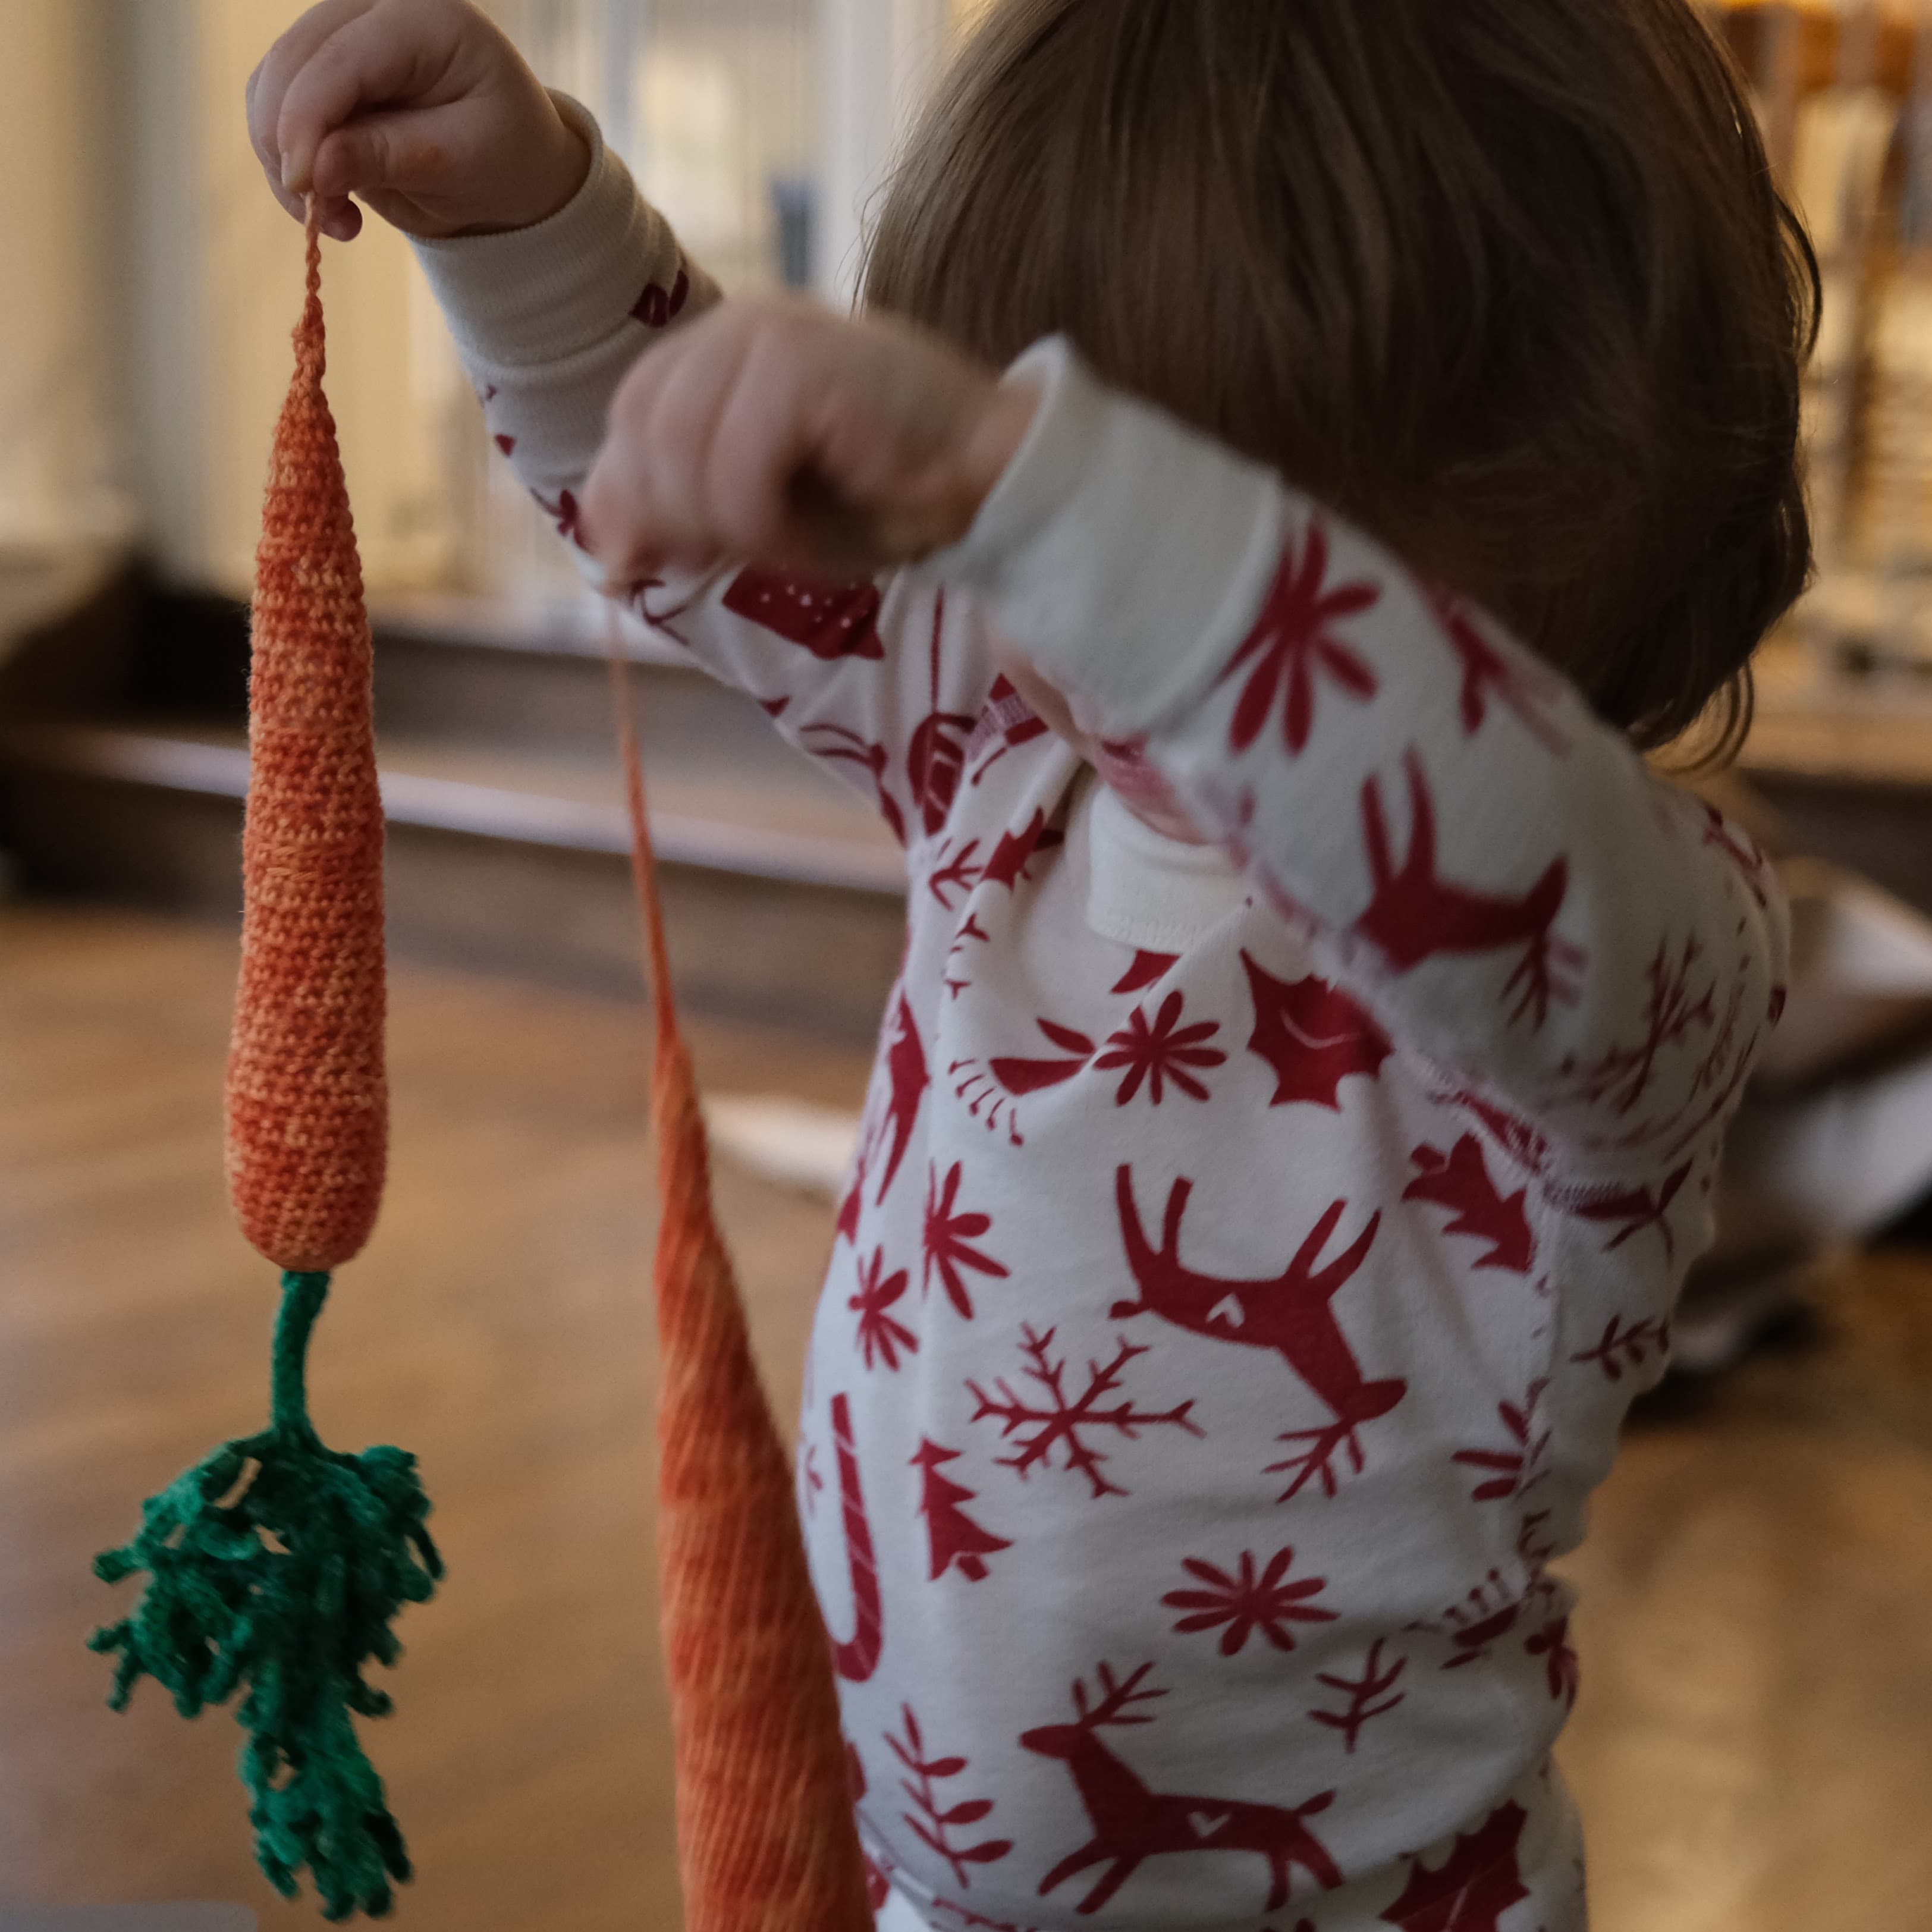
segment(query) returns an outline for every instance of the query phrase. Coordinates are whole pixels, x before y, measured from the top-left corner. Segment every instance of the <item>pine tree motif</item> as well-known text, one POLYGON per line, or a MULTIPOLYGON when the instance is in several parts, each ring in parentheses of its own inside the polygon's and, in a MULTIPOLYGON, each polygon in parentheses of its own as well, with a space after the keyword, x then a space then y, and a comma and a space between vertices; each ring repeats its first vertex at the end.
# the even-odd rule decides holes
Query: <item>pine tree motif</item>
POLYGON ((1025 1373, 1042 1394, 1030 1400, 1016 1393, 1004 1377, 996 1382, 997 1401, 971 1380, 965 1384, 980 1406, 970 1420, 998 1420, 1002 1437, 1018 1442, 1019 1454, 999 1460, 1024 1478, 1036 1466, 1053 1468, 1052 1453, 1057 1447, 1066 1459, 1060 1466, 1087 1478, 1094 1498, 1130 1493, 1101 1472, 1107 1456, 1087 1441, 1088 1432, 1111 1430, 1127 1441, 1136 1441, 1142 1428, 1173 1426, 1198 1438, 1204 1433, 1191 1419, 1192 1400, 1160 1412, 1141 1410, 1129 1398, 1103 1408, 1102 1400, 1118 1393, 1126 1366, 1149 1349, 1123 1341, 1107 1365, 1088 1361, 1087 1388, 1070 1401, 1064 1390, 1067 1363, 1049 1356, 1058 1330, 1040 1333, 1028 1324, 1022 1326, 1022 1352, 1030 1360, 1025 1373))
POLYGON ((1549 1428, 1535 1432, 1537 1406, 1549 1384, 1547 1378, 1532 1382, 1521 1406, 1505 1401, 1497 1406, 1511 1446, 1502 1448, 1467 1448, 1454 1453, 1452 1460, 1459 1465, 1492 1472, 1472 1493, 1472 1502, 1513 1499, 1521 1496, 1547 1472, 1541 1466, 1553 1433, 1549 1428))
POLYGON ((938 1796, 935 1786, 961 1776, 969 1767, 969 1760, 956 1755, 931 1758, 911 1706, 902 1705, 904 1739, 887 1732, 885 1741, 911 1776, 901 1780, 902 1788, 912 1800, 916 1810, 900 1814, 911 1832, 949 1865, 962 1889, 970 1889, 969 1865, 992 1864, 1005 1858, 1013 1847, 1011 1840, 994 1838, 964 1846, 956 1842, 952 1834, 982 1821, 995 1809, 993 1800, 982 1798, 953 1803, 938 1796))
POLYGON ((1464 1135, 1446 1155, 1431 1144, 1415 1148, 1410 1158, 1419 1172, 1403 1191, 1403 1201, 1422 1201, 1454 1210, 1444 1231, 1448 1235, 1470 1236, 1488 1244, 1487 1250, 1472 1264, 1477 1270, 1494 1269, 1527 1275, 1534 1263, 1534 1245, 1526 1212, 1527 1188, 1504 1198, 1489 1174, 1480 1143, 1474 1135, 1464 1135))
POLYGON ((964 1269, 996 1279, 1008 1279, 1010 1270, 1002 1263, 970 1244, 991 1231, 991 1217, 982 1213, 955 1213, 963 1171, 963 1162, 955 1162, 941 1186, 935 1164, 929 1164, 922 1244, 922 1294, 928 1293, 935 1269, 949 1299, 963 1318, 972 1319, 975 1312, 961 1273, 964 1269))
POLYGON ((970 1581, 984 1580, 988 1573, 984 1558, 1012 1546, 1010 1541, 991 1534, 965 1514, 963 1504, 974 1500, 976 1494, 941 1474, 941 1465, 956 1460, 962 1454, 922 1438, 920 1450, 910 1460, 923 1472, 920 1512, 927 1520, 930 1557, 929 1580, 936 1580, 953 1567, 970 1581))
POLYGON ((1291 1652, 1295 1646, 1293 1624, 1336 1621, 1336 1614, 1307 1601, 1327 1587, 1325 1576, 1286 1581, 1294 1556, 1292 1546, 1284 1546, 1258 1572, 1252 1552, 1241 1552, 1238 1574, 1232 1574, 1198 1558, 1184 1558, 1182 1568, 1206 1588, 1171 1592, 1162 1598, 1162 1604, 1190 1612, 1173 1626, 1176 1634, 1192 1634, 1226 1625, 1218 1646, 1222 1657, 1239 1654, 1251 1636, 1258 1631, 1276 1650, 1291 1652))
POLYGON ((1384 1640, 1378 1639, 1372 1643, 1364 1660, 1360 1677, 1351 1678, 1331 1673, 1318 1673, 1317 1682, 1347 1698, 1346 1707, 1340 1712, 1312 1708, 1307 1714, 1312 1720, 1342 1734, 1347 1754, 1354 1754, 1362 1729, 1373 1719, 1390 1712, 1406 1700, 1406 1691, 1394 1691, 1394 1687, 1407 1669, 1408 1658, 1399 1656, 1385 1670, 1381 1664, 1384 1640))
POLYGON ((1227 1054, 1207 1044, 1220 1029, 1218 1022, 1180 1025, 1185 997, 1178 988, 1168 994, 1150 1023, 1143 1007, 1136 1006, 1125 1026, 1109 1036, 1106 1048, 1092 1062, 1097 1070, 1125 1070, 1115 1096, 1117 1106, 1129 1105, 1144 1084, 1149 1100, 1157 1107, 1164 1099, 1164 1082, 1170 1082, 1179 1091, 1199 1102, 1208 1100, 1208 1090, 1188 1069, 1208 1070, 1225 1064, 1227 1054))
POLYGON ((917 1352, 918 1339, 887 1312, 905 1294, 910 1273, 903 1270, 885 1277, 883 1248, 876 1248, 872 1258, 860 1268, 860 1292, 848 1300, 848 1306, 859 1314, 856 1335, 866 1368, 873 1368, 875 1352, 888 1370, 896 1371, 901 1366, 897 1350, 902 1347, 909 1353, 917 1352))
POLYGON ((1330 545, 1326 529, 1318 520, 1311 521, 1299 556, 1292 542, 1286 547, 1265 604, 1251 633, 1236 651, 1221 676, 1224 683, 1252 662, 1231 722, 1230 746, 1236 754, 1245 752, 1256 742, 1284 693, 1283 741, 1291 757, 1305 749, 1312 731, 1317 681, 1324 675, 1357 702, 1367 702, 1378 692, 1378 680, 1360 654, 1335 634, 1333 626, 1374 608, 1381 598, 1379 587, 1361 580, 1328 588, 1330 545))
POLYGON ((1625 1327, 1622 1316, 1612 1315, 1600 1340, 1591 1348, 1571 1354, 1569 1361, 1578 1364, 1596 1364, 1610 1382, 1618 1382, 1625 1372, 1642 1370, 1652 1359, 1667 1358, 1672 1340, 1669 1321, 1647 1317, 1625 1327))

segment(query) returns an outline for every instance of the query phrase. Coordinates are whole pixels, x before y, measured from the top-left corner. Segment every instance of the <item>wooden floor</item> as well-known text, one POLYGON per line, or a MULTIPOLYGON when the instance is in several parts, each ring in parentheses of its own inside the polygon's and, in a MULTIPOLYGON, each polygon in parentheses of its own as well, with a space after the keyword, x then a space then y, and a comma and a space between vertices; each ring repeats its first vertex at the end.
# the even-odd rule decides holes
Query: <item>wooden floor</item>
MULTIPOLYGON (((650 1332, 642 1283, 652 1214, 640 1132, 643 1034, 636 1010, 450 975, 398 971, 394 990, 394 1162, 387 1213, 368 1255, 344 1274, 318 1334, 313 1383, 318 1424, 338 1447, 396 1439, 421 1456, 451 1575, 441 1600, 405 1614, 397 1717, 368 1729, 421 1871, 400 1911, 417 1932, 674 1932, 676 1912, 648 1538, 650 1332)), ((233 958, 220 934, 118 916, 0 908, 0 1904, 224 1898, 254 1904, 270 1926, 314 1923, 311 1906, 281 1907, 253 1868, 226 1713, 184 1725, 149 1683, 122 1717, 102 1706, 106 1671, 82 1640, 123 1597, 90 1578, 88 1558, 132 1528, 140 1499, 217 1441, 260 1422, 274 1281, 231 1228, 220 1178, 220 1086, 233 958)), ((1894 1256, 1864 1262, 1834 1282, 1820 1337, 1636 1429, 1582 1561, 1585 1691, 1566 1756, 1591 1831, 1597 1932, 1932 1932, 1932 1264, 1894 1256)), ((719 1187, 776 1400, 790 1412, 830 1211, 728 1168, 719 1187)), ((792 1036, 694 1026, 700 1073, 715 1092, 775 1090, 855 1106, 864 1083, 860 1057, 792 1036)))

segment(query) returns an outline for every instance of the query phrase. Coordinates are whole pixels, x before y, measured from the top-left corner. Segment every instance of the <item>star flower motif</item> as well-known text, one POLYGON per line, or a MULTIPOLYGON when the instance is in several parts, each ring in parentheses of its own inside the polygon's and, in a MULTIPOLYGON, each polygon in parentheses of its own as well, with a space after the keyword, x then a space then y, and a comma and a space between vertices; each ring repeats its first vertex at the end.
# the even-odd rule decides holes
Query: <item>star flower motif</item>
POLYGON ((1295 1648, 1292 1624, 1335 1621, 1336 1614, 1306 1602, 1326 1588, 1326 1577, 1302 1578, 1292 1583, 1284 1582, 1294 1558, 1292 1546, 1281 1549, 1258 1575, 1254 1554, 1244 1551, 1237 1576, 1198 1558, 1184 1559, 1184 1569, 1209 1588, 1172 1592, 1162 1598, 1163 1604, 1190 1612, 1173 1626, 1177 1634, 1191 1634, 1226 1624, 1218 1647, 1223 1657, 1237 1654, 1258 1629, 1275 1648, 1286 1652, 1295 1648))
POLYGON ((1220 1030, 1219 1022, 1208 1022, 1180 1027, 1184 997, 1178 988, 1168 995, 1150 1024, 1143 1007, 1136 1007, 1126 1027, 1108 1036, 1106 1050, 1093 1062, 1096 1068, 1127 1070, 1116 1094, 1116 1104, 1124 1107, 1132 1100, 1145 1082, 1150 1100, 1157 1106, 1165 1098, 1164 1082, 1171 1080, 1177 1088, 1198 1101, 1208 1099, 1208 1088, 1184 1069, 1210 1069, 1225 1064, 1226 1052, 1204 1044, 1220 1030))
POLYGON ((1292 544, 1286 551, 1268 598, 1254 628, 1232 658, 1222 675, 1224 682, 1252 660, 1252 664, 1234 714, 1229 742, 1235 752, 1246 752, 1260 736, 1285 687, 1284 739, 1291 756, 1304 749, 1312 730, 1318 679, 1324 674, 1358 703, 1376 695, 1377 676, 1359 653, 1336 637, 1330 628, 1337 620, 1364 613, 1379 601, 1381 592, 1374 584, 1358 581, 1328 589, 1324 583, 1330 556, 1328 534, 1318 522, 1310 525, 1305 547, 1298 556, 1292 544))
POLYGON ((1008 1279, 1010 1271, 1004 1264, 971 1244, 992 1229, 991 1217, 981 1212, 955 1213, 964 1164, 955 1162, 941 1185, 936 1164, 930 1164, 922 1238, 922 1293, 929 1292, 932 1275, 936 1270, 946 1294, 962 1318, 973 1318, 974 1309, 961 1270, 969 1270, 997 1279, 1008 1279))
POLYGON ((917 1352, 916 1336, 886 1312, 906 1293, 910 1272, 902 1270, 887 1277, 884 1274, 884 1258, 882 1246, 860 1268, 860 1292, 848 1299, 848 1306, 858 1313, 857 1336, 866 1367, 872 1368, 876 1352, 888 1369, 896 1371, 900 1365, 897 1350, 902 1346, 908 1353, 917 1352))

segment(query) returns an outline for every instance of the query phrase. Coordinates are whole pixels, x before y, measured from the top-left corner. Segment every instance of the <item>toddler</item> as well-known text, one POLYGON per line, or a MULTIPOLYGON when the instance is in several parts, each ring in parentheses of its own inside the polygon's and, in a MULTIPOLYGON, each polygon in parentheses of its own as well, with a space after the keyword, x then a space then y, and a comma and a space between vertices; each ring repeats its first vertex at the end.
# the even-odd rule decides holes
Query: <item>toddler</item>
POLYGON ((1641 757, 1712 710, 1736 730, 1749 654, 1803 582, 1809 545, 1794 452, 1812 276, 1732 69, 1684 0, 1004 0, 963 52, 908 148, 878 219, 857 319, 801 302, 724 303, 572 100, 545 92, 482 16, 453 0, 326 0, 276 44, 250 87, 252 131, 276 194, 347 239, 366 205, 413 235, 502 449, 603 585, 876 802, 908 850, 910 928, 813 1340, 797 1474, 882 1926, 1164 1932, 1572 1932, 1586 1922, 1580 1838, 1550 1750, 1578 1688, 1568 1591, 1551 1565, 1578 1542, 1630 1399, 1661 1375, 1684 1269, 1706 1244, 1722 1130, 1783 998, 1783 915, 1763 864, 1720 816, 1654 778, 1641 757))

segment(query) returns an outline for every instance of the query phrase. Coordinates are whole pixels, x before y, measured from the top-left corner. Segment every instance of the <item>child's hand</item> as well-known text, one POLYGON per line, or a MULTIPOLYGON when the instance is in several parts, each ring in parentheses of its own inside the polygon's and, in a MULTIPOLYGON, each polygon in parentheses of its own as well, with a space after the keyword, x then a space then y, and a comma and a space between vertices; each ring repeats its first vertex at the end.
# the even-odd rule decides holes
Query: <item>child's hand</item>
POLYGON ((585 538, 614 586, 638 582, 664 564, 703 568, 730 557, 833 576, 859 574, 912 560, 962 538, 1027 433, 1036 398, 925 332, 892 319, 844 320, 808 301, 728 302, 663 341, 640 358, 613 399, 604 443, 584 489, 582 514, 585 538))
POLYGON ((247 98, 250 135, 274 192, 291 214, 303 218, 306 194, 320 197, 323 231, 345 242, 360 231, 362 213, 348 198, 352 192, 392 224, 417 237, 434 238, 519 227, 544 219, 569 200, 587 172, 590 153, 506 36, 464 0, 321 0, 279 39, 249 79, 247 98))

